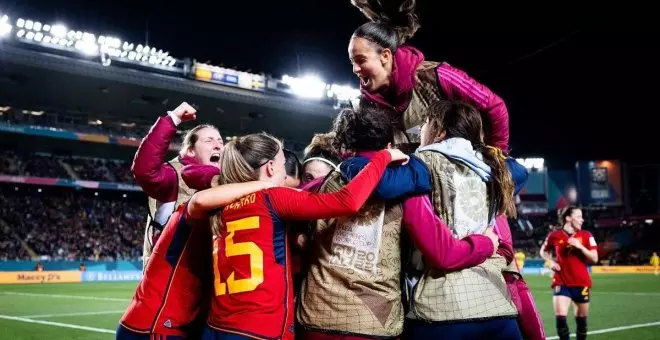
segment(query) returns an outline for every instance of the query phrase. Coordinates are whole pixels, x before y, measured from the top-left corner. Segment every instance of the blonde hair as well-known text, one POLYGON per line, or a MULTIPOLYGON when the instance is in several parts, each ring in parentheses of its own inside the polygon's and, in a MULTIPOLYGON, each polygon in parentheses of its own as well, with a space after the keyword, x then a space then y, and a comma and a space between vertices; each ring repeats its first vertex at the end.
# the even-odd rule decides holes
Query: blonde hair
POLYGON ((274 137, 266 133, 257 133, 243 136, 226 144, 220 161, 221 170, 219 180, 220 184, 240 183, 257 180, 259 179, 259 168, 270 160, 273 160, 282 147, 282 143, 274 137))
POLYGON ((199 137, 197 133, 201 130, 205 128, 210 128, 215 130, 219 132, 219 131, 215 126, 208 124, 202 124, 197 126, 187 131, 184 137, 182 145, 180 152, 180 155, 183 155, 192 148, 193 148, 196 142, 198 141, 199 137))

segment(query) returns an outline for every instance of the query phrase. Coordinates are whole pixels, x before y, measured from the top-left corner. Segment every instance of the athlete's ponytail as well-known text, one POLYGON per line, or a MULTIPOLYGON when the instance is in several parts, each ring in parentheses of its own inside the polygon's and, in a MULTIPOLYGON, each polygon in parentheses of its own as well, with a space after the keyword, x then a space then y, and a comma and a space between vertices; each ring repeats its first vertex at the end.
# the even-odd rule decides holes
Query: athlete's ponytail
POLYGON ((492 193, 496 195, 498 206, 497 205, 498 214, 505 214, 510 217, 516 217, 517 213, 514 196, 513 195, 515 188, 511 174, 506 163, 506 158, 501 150, 498 148, 481 144, 474 148, 482 152, 484 162, 491 168, 492 182, 492 193))
POLYGON ((354 31, 353 37, 358 37, 366 39, 376 44, 382 49, 386 48, 395 53, 397 49, 416 33, 420 26, 417 15, 415 14, 416 0, 351 0, 351 4, 358 8, 371 22, 362 25, 354 31))
POLYGON ((222 171, 220 173, 220 184, 240 183, 252 181, 259 179, 259 168, 267 162, 274 159, 281 147, 281 143, 274 137, 265 133, 257 133, 243 136, 226 144, 223 151, 220 163, 222 171))

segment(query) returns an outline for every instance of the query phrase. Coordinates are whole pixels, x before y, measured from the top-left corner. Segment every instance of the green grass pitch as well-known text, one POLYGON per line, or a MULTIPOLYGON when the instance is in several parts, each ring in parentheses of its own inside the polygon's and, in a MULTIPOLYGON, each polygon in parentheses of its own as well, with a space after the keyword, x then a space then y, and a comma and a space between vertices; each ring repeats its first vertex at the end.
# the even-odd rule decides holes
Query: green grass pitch
MULTIPOLYGON (((21 340, 66 339, 114 339, 114 330, 136 287, 137 282, 123 283, 35 284, 31 285, 0 285, 0 338, 21 340)), ((594 283, 589 321, 590 339, 625 340, 660 339, 660 276, 637 274, 631 275, 593 275, 594 283)), ((556 339, 549 284, 549 277, 535 276, 528 276, 527 280, 532 290, 546 328, 546 333, 549 339, 556 339)), ((570 331, 575 332, 575 322, 569 317, 570 331)))

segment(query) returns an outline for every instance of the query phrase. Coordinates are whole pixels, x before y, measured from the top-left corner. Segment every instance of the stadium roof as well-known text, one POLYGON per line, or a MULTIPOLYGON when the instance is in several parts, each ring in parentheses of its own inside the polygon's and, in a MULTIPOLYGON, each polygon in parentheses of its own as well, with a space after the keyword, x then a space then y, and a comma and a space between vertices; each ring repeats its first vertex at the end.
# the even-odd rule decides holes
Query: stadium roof
POLYGON ((237 134, 266 131, 286 140, 294 140, 305 144, 313 133, 327 131, 336 112, 331 106, 305 100, 270 95, 263 93, 176 77, 114 66, 104 66, 97 62, 32 50, 10 45, 4 45, 0 52, 0 103, 30 109, 71 110, 124 120, 154 121, 158 116, 175 107, 183 100, 198 106, 198 121, 213 123, 222 130, 237 134))

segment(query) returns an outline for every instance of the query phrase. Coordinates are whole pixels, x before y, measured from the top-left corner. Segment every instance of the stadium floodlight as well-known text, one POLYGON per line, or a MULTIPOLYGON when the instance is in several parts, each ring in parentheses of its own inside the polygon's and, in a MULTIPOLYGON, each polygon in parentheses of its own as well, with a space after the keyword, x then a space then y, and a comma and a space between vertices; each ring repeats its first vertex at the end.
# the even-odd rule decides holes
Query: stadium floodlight
POLYGON ((33 24, 35 23, 31 20, 26 20, 25 23, 25 28, 31 30, 33 29, 33 24))
POLYGON ((341 101, 348 101, 352 99, 360 97, 360 90, 351 87, 346 85, 342 85, 332 84, 329 88, 328 93, 328 97, 335 97, 341 101))
POLYGON ((75 48, 81 52, 86 55, 93 56, 98 54, 98 46, 93 42, 91 42, 80 40, 75 43, 75 48))
POLYGON ((35 34, 34 32, 30 31, 28 31, 25 36, 26 39, 31 40, 34 38, 35 34))
POLYGON ((304 98, 317 99, 321 99, 325 92, 327 86, 318 76, 314 75, 307 75, 301 78, 297 78, 284 75, 282 79, 282 83, 288 84, 294 94, 295 95, 304 98))
POLYGON ((21 18, 19 18, 18 20, 17 18, 16 26, 20 28, 24 28, 25 24, 25 20, 21 18))
POLYGON ((0 23, 0 37, 2 37, 6 36, 10 34, 12 30, 12 26, 7 22, 3 21, 1 22, 0 23))
POLYGON ((52 26, 51 25, 50 32, 53 36, 58 38, 62 38, 66 37, 67 33, 67 27, 61 24, 57 24, 52 26))
POLYGON ((38 32, 39 30, 40 32, 42 28, 42 24, 39 22, 34 22, 34 24, 33 29, 38 32))

